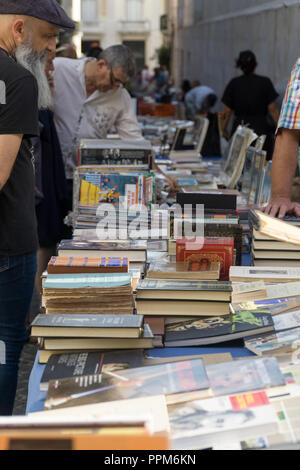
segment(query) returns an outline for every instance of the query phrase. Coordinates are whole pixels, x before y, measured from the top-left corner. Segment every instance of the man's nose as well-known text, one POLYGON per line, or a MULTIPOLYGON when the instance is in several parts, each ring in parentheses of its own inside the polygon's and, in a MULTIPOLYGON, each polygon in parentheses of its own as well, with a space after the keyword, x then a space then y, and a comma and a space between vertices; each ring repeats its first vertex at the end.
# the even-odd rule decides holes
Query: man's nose
POLYGON ((49 52, 54 53, 56 50, 56 37, 55 37, 50 40, 49 41, 47 45, 47 49, 49 52))

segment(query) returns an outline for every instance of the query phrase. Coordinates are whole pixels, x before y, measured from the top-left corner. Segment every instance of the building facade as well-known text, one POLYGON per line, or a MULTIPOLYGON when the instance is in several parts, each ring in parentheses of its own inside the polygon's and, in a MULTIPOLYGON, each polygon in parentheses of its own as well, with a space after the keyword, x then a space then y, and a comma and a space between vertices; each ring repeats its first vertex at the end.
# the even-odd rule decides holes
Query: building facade
POLYGON ((251 50, 256 54, 258 62, 257 74, 270 77, 280 94, 282 94, 294 63, 300 54, 299 40, 300 32, 300 1, 292 0, 269 0, 198 0, 174 0, 172 22, 174 28, 173 49, 173 74, 177 87, 183 79, 198 80, 215 89, 220 98, 229 80, 240 73, 235 67, 235 60, 242 50, 251 50))
POLYGON ((157 54, 156 52, 161 46, 163 42, 163 35, 161 31, 160 22, 161 17, 165 14, 166 5, 164 0, 83 0, 81 5, 82 27, 82 49, 84 53, 92 43, 99 42, 103 49, 111 45, 122 43, 129 46, 135 53, 138 69, 147 64, 151 70, 158 64, 157 54))

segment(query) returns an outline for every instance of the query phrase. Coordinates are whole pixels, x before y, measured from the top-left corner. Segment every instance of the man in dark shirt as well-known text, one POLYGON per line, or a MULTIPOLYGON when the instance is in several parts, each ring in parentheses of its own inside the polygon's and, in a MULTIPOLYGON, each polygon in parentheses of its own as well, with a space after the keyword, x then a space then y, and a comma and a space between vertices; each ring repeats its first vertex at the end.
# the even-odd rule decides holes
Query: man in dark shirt
POLYGON ((49 107, 51 96, 45 72, 45 59, 48 53, 55 51, 59 28, 73 28, 73 24, 55 0, 42 0, 38 2, 31 0, 0 0, 0 80, 2 93, 0 97, 0 348, 0 415, 12 415, 17 384, 18 364, 23 345, 27 338, 26 327, 26 319, 31 301, 36 271, 36 253, 38 246, 37 229, 35 215, 35 205, 34 188, 35 184, 33 155, 30 138, 39 135, 38 118, 38 109, 49 107))

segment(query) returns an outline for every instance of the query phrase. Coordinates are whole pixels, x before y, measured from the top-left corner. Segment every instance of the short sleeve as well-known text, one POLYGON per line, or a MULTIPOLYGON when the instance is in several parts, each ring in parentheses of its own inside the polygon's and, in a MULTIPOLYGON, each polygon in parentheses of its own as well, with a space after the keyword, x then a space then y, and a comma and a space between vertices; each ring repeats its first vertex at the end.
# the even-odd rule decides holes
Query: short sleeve
POLYGON ((224 92, 222 99, 223 104, 224 104, 231 109, 234 110, 234 82, 232 79, 229 84, 227 86, 224 92))
POLYGON ((5 104, 0 104, 0 134, 22 134, 28 136, 39 136, 38 119, 38 90, 37 83, 34 77, 29 75, 27 75, 5 84, 5 91, 6 95, 5 104))
POLYGON ((278 129, 283 128, 299 130, 300 128, 300 60, 299 58, 293 69, 282 106, 280 117, 278 125, 278 129))

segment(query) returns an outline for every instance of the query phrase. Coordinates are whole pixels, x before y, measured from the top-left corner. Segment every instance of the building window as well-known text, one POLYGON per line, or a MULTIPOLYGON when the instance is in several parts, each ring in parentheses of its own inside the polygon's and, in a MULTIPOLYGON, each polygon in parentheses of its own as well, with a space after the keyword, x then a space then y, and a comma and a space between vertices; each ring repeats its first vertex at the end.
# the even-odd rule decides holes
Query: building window
POLYGON ((97 20, 98 16, 98 0, 86 0, 82 1, 82 18, 83 22, 93 22, 97 20))
POLYGON ((126 0, 126 20, 129 21, 140 21, 144 20, 144 0, 126 0))

